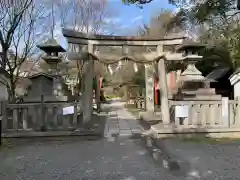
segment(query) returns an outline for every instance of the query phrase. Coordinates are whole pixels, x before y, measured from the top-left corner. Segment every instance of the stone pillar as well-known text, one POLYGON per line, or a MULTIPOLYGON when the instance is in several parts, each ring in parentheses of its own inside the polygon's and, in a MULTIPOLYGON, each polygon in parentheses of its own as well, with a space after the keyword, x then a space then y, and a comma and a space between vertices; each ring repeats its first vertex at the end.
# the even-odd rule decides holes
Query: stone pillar
POLYGON ((74 86, 71 82, 71 90, 73 96, 74 94, 74 86))
MULTIPOLYGON (((168 95, 167 79, 166 74, 165 61, 166 60, 162 58, 160 59, 159 59, 158 63, 159 81, 160 94, 161 104, 161 113, 163 124, 169 124, 170 122, 170 114, 169 110, 168 95)), ((158 45, 157 47, 157 51, 158 55, 162 54, 163 50, 162 47, 163 49, 162 45, 158 45)))
POLYGON ((153 66, 152 64, 150 65, 145 65, 145 81, 146 97, 146 110, 149 112, 154 112, 154 93, 153 89, 154 85, 153 74, 153 66))
MULTIPOLYGON (((93 100, 93 87, 94 69, 94 61, 91 55, 89 55, 89 58, 86 65, 86 73, 84 81, 85 81, 84 86, 84 92, 83 101, 84 103, 82 104, 83 112, 83 123, 89 122, 91 120, 93 100)), ((92 44, 88 44, 88 51, 89 53, 93 53, 93 46, 92 44)))
POLYGON ((129 101, 128 90, 128 86, 126 84, 122 86, 124 95, 123 96, 124 101, 128 102, 129 101))
POLYGON ((239 69, 233 73, 229 78, 231 85, 234 86, 234 99, 236 99, 240 97, 240 71, 239 69))
POLYGON ((95 97, 96 95, 95 99, 96 97, 97 110, 99 113, 101 109, 100 96, 100 88, 101 90, 100 83, 100 79, 98 74, 96 77, 96 88, 95 97))

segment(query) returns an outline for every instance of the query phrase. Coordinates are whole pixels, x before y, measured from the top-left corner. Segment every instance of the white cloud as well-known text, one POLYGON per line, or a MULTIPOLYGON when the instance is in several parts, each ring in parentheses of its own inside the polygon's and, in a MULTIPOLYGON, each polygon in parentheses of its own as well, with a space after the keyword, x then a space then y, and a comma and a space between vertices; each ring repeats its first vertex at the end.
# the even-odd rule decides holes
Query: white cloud
POLYGON ((113 24, 118 23, 122 20, 119 18, 105 18, 103 21, 108 24, 113 23, 113 24))
POLYGON ((94 31, 94 27, 91 25, 86 26, 80 25, 76 25, 72 26, 74 25, 69 25, 64 28, 69 29, 71 29, 79 32, 86 33, 90 33, 90 34, 94 31))
POLYGON ((138 16, 134 18, 131 20, 131 23, 133 23, 142 19, 143 19, 143 16, 138 16))
POLYGON ((173 13, 177 14, 180 10, 180 8, 175 8, 173 11, 173 13))

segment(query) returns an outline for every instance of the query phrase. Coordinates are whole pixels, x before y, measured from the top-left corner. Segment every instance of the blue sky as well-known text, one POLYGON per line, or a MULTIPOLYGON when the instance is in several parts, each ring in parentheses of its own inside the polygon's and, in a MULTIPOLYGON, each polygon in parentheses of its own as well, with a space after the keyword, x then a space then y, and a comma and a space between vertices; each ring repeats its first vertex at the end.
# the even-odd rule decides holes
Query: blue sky
MULTIPOLYGON (((111 16, 106 19, 106 21, 111 22, 114 24, 114 33, 117 35, 131 35, 136 34, 136 29, 142 25, 144 24, 148 24, 151 17, 157 15, 161 10, 162 9, 170 9, 174 10, 176 8, 173 6, 168 4, 168 0, 154 0, 150 3, 143 6, 143 9, 141 9, 135 5, 123 5, 121 0, 108 0, 109 4, 109 10, 112 14, 111 16)), ((67 44, 65 39, 63 38, 61 34, 57 33, 56 32, 56 37, 59 43, 66 48, 67 48, 67 44)))
MULTIPOLYGON (((153 0, 151 3, 144 5, 142 9, 141 9, 135 5, 123 5, 121 1, 122 0, 109 0, 109 5, 111 9, 116 10, 116 15, 115 15, 118 20, 118 24, 120 24, 122 29, 134 29, 142 25, 143 24, 148 24, 151 17, 157 15, 161 10, 162 9, 174 9, 174 6, 168 4, 168 0, 153 0)), ((118 33, 120 34, 125 33, 120 31, 118 33)))

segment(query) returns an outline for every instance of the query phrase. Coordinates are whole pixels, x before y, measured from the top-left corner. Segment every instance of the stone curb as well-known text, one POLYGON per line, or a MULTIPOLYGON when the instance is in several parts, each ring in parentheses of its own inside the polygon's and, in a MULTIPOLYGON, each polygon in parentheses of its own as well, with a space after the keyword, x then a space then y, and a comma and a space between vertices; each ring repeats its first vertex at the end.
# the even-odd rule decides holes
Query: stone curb
POLYGON ((162 150, 161 147, 158 146, 153 137, 147 136, 145 136, 144 139, 145 143, 151 154, 154 160, 159 164, 163 165, 163 167, 169 170, 180 170, 180 166, 179 161, 176 160, 170 157, 168 153, 162 150))
POLYGON ((57 141, 62 142, 68 142, 81 141, 98 140, 103 138, 105 136, 101 133, 96 133, 98 132, 92 133, 86 133, 80 132, 82 133, 76 132, 73 134, 68 134, 58 132, 60 133, 56 134, 50 134, 46 135, 41 134, 33 136, 33 135, 24 136, 23 134, 20 135, 4 137, 5 140, 13 146, 17 146, 26 145, 30 143, 38 143, 53 142, 57 141))
POLYGON ((149 123, 143 120, 142 119, 141 125, 146 129, 147 126, 149 133, 143 135, 143 139, 145 142, 145 144, 150 152, 155 162, 161 165, 170 171, 178 171, 178 174, 186 175, 188 172, 190 168, 190 163, 186 161, 181 160, 175 157, 164 147, 163 147, 157 143, 157 138, 154 137, 154 131, 149 123))
POLYGON ((86 131, 62 131, 58 132, 57 131, 53 132, 23 132, 25 133, 20 132, 16 132, 7 134, 3 134, 2 137, 5 138, 31 138, 38 137, 40 138, 55 137, 74 136, 101 136, 102 134, 102 132, 86 131))

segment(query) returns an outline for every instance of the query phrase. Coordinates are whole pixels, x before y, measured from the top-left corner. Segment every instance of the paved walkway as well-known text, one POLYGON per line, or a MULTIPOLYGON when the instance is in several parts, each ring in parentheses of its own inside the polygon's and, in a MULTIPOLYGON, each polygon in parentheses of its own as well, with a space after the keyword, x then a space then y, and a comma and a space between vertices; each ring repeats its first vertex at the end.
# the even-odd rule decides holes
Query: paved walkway
POLYGON ((120 102, 116 102, 104 107, 109 109, 109 118, 108 118, 105 130, 105 137, 114 136, 129 136, 137 134, 141 134, 143 130, 140 124, 137 122, 135 117, 129 112, 124 107, 124 103, 120 102))

